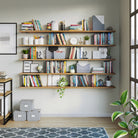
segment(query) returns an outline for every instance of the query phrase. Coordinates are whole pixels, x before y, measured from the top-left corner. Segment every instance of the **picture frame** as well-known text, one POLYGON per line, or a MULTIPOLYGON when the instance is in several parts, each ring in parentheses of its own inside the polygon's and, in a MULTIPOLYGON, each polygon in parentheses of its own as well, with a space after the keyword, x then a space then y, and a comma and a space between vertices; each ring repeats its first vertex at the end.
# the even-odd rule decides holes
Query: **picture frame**
POLYGON ((17 53, 17 23, 0 23, 0 55, 16 55, 17 53))
POLYGON ((29 72, 27 73, 31 72, 31 64, 34 62, 30 61, 24 61, 23 66, 23 70, 24 74, 26 72, 29 72))
POLYGON ((38 72, 37 67, 38 67, 38 63, 32 63, 31 66, 31 72, 37 73, 38 72))

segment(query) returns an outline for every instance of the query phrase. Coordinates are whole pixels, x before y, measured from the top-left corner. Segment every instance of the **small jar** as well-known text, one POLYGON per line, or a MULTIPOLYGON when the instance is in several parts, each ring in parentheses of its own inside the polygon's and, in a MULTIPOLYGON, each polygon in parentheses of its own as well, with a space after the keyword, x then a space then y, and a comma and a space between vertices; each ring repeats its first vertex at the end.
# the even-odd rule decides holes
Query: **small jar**
POLYGON ((52 29, 51 23, 47 23, 47 28, 45 29, 49 30, 53 30, 52 29))

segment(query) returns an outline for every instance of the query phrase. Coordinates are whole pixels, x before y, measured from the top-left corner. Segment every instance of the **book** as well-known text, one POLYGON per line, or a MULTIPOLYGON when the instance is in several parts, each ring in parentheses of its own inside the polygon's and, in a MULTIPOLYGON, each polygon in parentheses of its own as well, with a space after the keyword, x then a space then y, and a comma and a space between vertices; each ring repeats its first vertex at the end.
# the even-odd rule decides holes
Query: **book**
POLYGON ((61 41, 59 33, 57 35, 56 33, 58 40, 59 44, 62 45, 62 41, 61 41))

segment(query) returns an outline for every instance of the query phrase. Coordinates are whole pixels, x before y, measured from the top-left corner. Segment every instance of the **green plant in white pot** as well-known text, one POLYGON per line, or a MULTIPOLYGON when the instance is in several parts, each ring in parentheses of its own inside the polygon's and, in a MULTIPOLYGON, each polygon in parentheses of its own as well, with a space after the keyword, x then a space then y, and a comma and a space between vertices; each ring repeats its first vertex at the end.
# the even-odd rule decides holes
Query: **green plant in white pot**
POLYGON ((90 44, 89 40, 90 38, 87 34, 85 37, 84 35, 84 40, 86 45, 89 45, 90 44))
POLYGON ((116 101, 111 104, 113 106, 120 106, 120 107, 122 111, 116 111, 112 113, 112 118, 111 116, 112 121, 114 121, 118 118, 122 116, 122 120, 124 120, 118 123, 118 124, 122 129, 118 131, 115 132, 114 137, 115 138, 119 138, 124 136, 129 135, 129 137, 136 138, 138 138, 138 101, 134 99, 129 99, 128 101, 128 92, 127 90, 125 91, 121 94, 120 100, 116 101))
POLYGON ((29 54, 29 50, 28 49, 26 50, 21 51, 23 52, 23 59, 28 59, 29 55, 27 54, 29 54))
POLYGON ((60 79, 57 83, 59 87, 60 88, 56 91, 59 93, 61 99, 63 97, 65 90, 65 86, 69 85, 68 84, 68 82, 66 78, 64 77, 60 78, 60 79))

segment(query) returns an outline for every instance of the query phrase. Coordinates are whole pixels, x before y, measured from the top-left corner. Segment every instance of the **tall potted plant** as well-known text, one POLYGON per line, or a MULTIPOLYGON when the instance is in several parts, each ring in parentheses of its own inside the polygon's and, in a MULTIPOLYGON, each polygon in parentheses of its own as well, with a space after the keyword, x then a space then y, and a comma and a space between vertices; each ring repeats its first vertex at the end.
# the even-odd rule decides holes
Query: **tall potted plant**
POLYGON ((117 124, 122 128, 122 129, 118 131, 115 132, 114 137, 115 138, 119 138, 124 136, 129 135, 129 137, 136 138, 138 138, 138 101, 134 99, 129 99, 128 101, 128 92, 127 90, 125 91, 121 94, 120 100, 116 101, 111 104, 113 106, 120 106, 122 110, 123 111, 116 111, 112 113, 112 118, 111 116, 112 121, 114 121, 118 118, 122 116, 122 121, 117 124), (128 108, 128 112, 127 110, 128 108))

